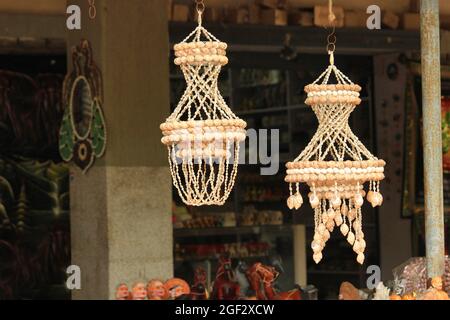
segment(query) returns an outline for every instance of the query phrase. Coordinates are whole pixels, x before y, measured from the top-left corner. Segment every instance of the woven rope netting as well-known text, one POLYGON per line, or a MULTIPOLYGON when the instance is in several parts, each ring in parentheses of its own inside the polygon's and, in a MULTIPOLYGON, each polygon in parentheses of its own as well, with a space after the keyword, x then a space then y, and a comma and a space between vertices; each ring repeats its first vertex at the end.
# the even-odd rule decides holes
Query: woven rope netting
POLYGON ((179 65, 183 73, 187 85, 186 89, 174 111, 161 126, 163 134, 162 142, 167 145, 169 165, 174 185, 184 203, 195 206, 206 205, 222 205, 229 196, 236 178, 239 155, 239 146, 241 141, 245 140, 246 134, 245 129, 246 123, 235 115, 227 105, 218 88, 219 74, 223 65, 228 63, 226 52, 227 45, 216 38, 203 27, 200 18, 198 27, 180 43, 174 46, 175 54, 175 64, 179 65))
POLYGON ((362 214, 361 210, 364 195, 373 206, 381 205, 383 199, 379 191, 379 181, 384 178, 384 168, 385 162, 372 155, 351 130, 348 122, 351 113, 361 102, 359 95, 361 87, 355 84, 334 65, 334 58, 331 52, 330 64, 326 70, 311 84, 304 87, 307 94, 306 104, 311 106, 318 119, 319 124, 316 132, 308 145, 294 161, 287 163, 287 175, 285 180, 289 183, 290 195, 287 201, 288 207, 292 209, 299 209, 303 202, 300 192, 300 183, 305 183, 310 187, 309 202, 314 210, 315 230, 314 239, 311 245, 314 253, 313 258, 317 264, 322 258, 322 251, 335 227, 339 227, 341 232, 352 246, 357 256, 357 261, 362 264, 364 260, 364 252, 366 245, 362 228, 362 214), (363 185, 369 181, 369 190, 366 195, 363 185), (332 75, 336 80, 336 84, 328 84, 332 75))
POLYGON ((319 83, 325 87, 314 87, 320 90, 308 92, 308 104, 310 104, 312 109, 317 116, 319 124, 318 129, 308 145, 294 161, 323 160, 328 160, 342 161, 346 159, 357 160, 369 159, 373 160, 377 159, 366 148, 355 135, 350 128, 348 121, 351 113, 360 101, 357 86, 343 74, 339 71, 335 65, 330 65, 322 74, 308 89, 319 83), (340 90, 336 90, 336 85, 327 87, 329 79, 333 73, 335 76, 340 90), (340 99, 346 93, 347 101, 340 99), (330 99, 325 101, 329 94, 330 99), (318 102, 313 104, 313 99, 318 102))

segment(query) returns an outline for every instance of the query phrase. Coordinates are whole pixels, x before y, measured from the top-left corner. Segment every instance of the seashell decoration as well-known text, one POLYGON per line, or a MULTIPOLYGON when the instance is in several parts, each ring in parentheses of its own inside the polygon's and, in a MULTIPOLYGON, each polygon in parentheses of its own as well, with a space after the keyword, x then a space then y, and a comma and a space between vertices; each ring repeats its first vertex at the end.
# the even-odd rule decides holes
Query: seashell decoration
POLYGON ((286 164, 287 170, 285 181, 289 184, 290 196, 287 200, 287 204, 290 209, 298 209, 303 202, 299 187, 301 183, 306 183, 310 187, 309 202, 314 211, 315 219, 315 234, 311 246, 314 252, 313 259, 317 264, 322 260, 322 251, 336 225, 352 247, 357 256, 358 263, 363 264, 366 244, 362 227, 362 215, 361 208, 364 202, 364 196, 373 207, 380 206, 383 200, 379 187, 380 181, 384 179, 384 171, 385 161, 379 159, 370 153, 351 130, 348 121, 350 114, 361 101, 359 94, 361 87, 355 84, 334 65, 334 54, 330 53, 330 64, 314 83, 306 86, 305 91, 307 95, 306 104, 311 106, 319 121, 318 129, 308 145, 295 160, 286 164), (328 83, 332 74, 336 77, 337 83, 332 85, 328 83), (364 184, 368 182, 368 189, 365 193, 364 184))
POLYGON ((221 95, 218 88, 218 79, 221 68, 229 62, 226 56, 227 44, 220 41, 205 29, 202 25, 201 15, 203 11, 198 11, 199 16, 197 28, 181 42, 174 46, 175 58, 174 63, 180 66, 187 84, 186 89, 174 111, 160 127, 163 134, 162 143, 168 147, 168 157, 173 183, 184 203, 188 205, 198 206, 205 205, 222 205, 228 197, 234 185, 237 172, 240 142, 246 139, 246 122, 238 118, 230 109, 221 95))

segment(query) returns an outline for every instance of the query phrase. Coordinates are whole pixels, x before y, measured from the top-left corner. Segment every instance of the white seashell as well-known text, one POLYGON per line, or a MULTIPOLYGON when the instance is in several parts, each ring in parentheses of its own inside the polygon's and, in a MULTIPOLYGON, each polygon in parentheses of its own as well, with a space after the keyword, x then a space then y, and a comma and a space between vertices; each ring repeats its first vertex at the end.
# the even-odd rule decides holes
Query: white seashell
POLYGON ((354 203, 356 208, 360 208, 363 205, 364 201, 362 196, 359 193, 355 195, 354 199, 354 203))
POLYGON ((359 241, 360 245, 360 249, 363 251, 364 251, 366 247, 366 243, 364 239, 360 239, 359 241))
POLYGON ((377 206, 381 206, 383 202, 383 198, 381 194, 378 192, 374 192, 372 198, 372 202, 373 200, 372 205, 373 207, 377 206))
POLYGON ((323 239, 325 242, 329 240, 330 236, 330 233, 326 228, 323 233, 323 239))
POLYGON ((294 210, 294 197, 292 194, 289 198, 288 196, 287 203, 288 208, 292 210, 293 208, 294 210))
POLYGON ((342 202, 340 198, 337 196, 336 196, 331 199, 331 204, 334 209, 338 209, 340 206, 342 202))
POLYGON ((355 241, 353 246, 353 250, 355 253, 359 253, 360 249, 360 245, 359 241, 355 241))
POLYGON ((336 216, 336 212, 332 209, 331 208, 327 210, 328 220, 334 220, 335 216, 336 216))
POLYGON ((365 257, 363 253, 359 253, 357 257, 357 262, 361 264, 361 266, 364 262, 365 257))
POLYGON ((323 212, 321 217, 322 223, 326 224, 329 218, 327 213, 325 212, 323 212))
POLYGON ((354 209, 349 210, 348 213, 348 219, 350 220, 354 220, 356 217, 356 213, 357 213, 356 209, 352 208, 354 209))
POLYGON ((319 223, 318 229, 317 227, 318 233, 322 235, 322 239, 323 239, 323 235, 326 230, 326 226, 322 223, 320 225, 319 223))
POLYGON ((353 228, 356 230, 360 230, 361 228, 361 223, 357 220, 356 219, 353 223, 353 228))
POLYGON ((372 190, 368 191, 368 192, 366 196, 367 201, 368 201, 372 203, 373 196, 374 192, 372 190))
POLYGON ((342 222, 343 224, 343 219, 341 214, 336 214, 335 218, 334 218, 336 226, 341 226, 342 222))
POLYGON ((298 192, 294 197, 294 207, 296 210, 300 208, 303 203, 303 199, 301 195, 298 192))
POLYGON ((326 224, 326 227, 327 229, 330 233, 333 232, 335 224, 334 225, 334 221, 333 219, 329 219, 326 224))
POLYGON ((345 203, 341 206, 341 210, 340 210, 342 215, 346 216, 347 215, 349 210, 348 209, 347 205, 345 203))
POLYGON ((313 259, 317 265, 320 261, 321 261, 323 256, 321 252, 318 252, 313 254, 313 259))
POLYGON ((348 231, 347 240, 350 245, 353 245, 355 241, 355 236, 353 232, 351 230, 349 233, 348 231))
POLYGON ((311 247, 314 253, 320 252, 322 249, 321 243, 317 241, 313 241, 311 245, 311 247))
POLYGON ((320 203, 320 199, 316 196, 318 195, 312 194, 309 198, 309 200, 310 204, 313 209, 317 208, 317 207, 320 203))
POLYGON ((343 224, 340 226, 340 230, 343 236, 346 236, 348 234, 349 230, 349 228, 347 224, 343 224))

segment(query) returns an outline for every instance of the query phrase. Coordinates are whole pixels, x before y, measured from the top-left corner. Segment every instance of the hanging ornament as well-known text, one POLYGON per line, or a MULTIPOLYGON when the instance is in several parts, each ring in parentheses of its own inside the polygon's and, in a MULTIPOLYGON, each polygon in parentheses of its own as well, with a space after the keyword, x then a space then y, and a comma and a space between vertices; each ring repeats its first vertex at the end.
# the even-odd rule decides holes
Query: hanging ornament
POLYGON ((218 79, 221 68, 229 62, 226 56, 227 44, 220 41, 205 29, 202 25, 202 14, 204 10, 204 5, 202 1, 196 1, 197 5, 198 21, 198 27, 180 43, 174 46, 175 58, 174 63, 180 66, 187 84, 186 89, 174 111, 160 127, 163 134, 162 143, 167 146, 169 165, 174 185, 184 203, 188 205, 198 206, 205 205, 222 205, 228 197, 234 185, 237 172, 239 153, 239 143, 245 140, 246 134, 246 122, 238 118, 229 108, 220 93, 218 87, 218 79))
POLYGON ((99 158, 104 154, 106 147, 106 128, 105 121, 102 109, 102 80, 101 73, 93 60, 93 55, 91 46, 88 40, 83 40, 78 46, 73 49, 72 56, 73 70, 65 77, 63 88, 63 97, 65 105, 65 111, 63 117, 59 134, 59 152, 62 159, 67 162, 72 161, 85 173, 93 165, 95 158, 99 158))
POLYGON ((330 58, 330 64, 317 80, 305 87, 307 98, 305 103, 311 107, 318 119, 319 125, 317 131, 307 146, 295 160, 286 164, 287 174, 285 181, 289 183, 290 195, 287 202, 291 209, 295 200, 301 198, 299 187, 300 183, 305 183, 310 187, 309 202, 314 210, 315 220, 315 232, 313 244, 314 259, 317 264, 322 258, 322 251, 329 237, 329 233, 337 226, 357 255, 357 260, 361 265, 364 261, 364 250, 366 245, 362 228, 362 217, 361 208, 364 201, 363 196, 374 206, 380 206, 383 200, 379 188, 379 182, 384 179, 384 171, 385 161, 379 159, 370 153, 351 130, 348 122, 350 114, 361 101, 359 94, 361 87, 355 84, 334 65, 335 36, 333 31, 328 38, 328 51, 330 58), (332 85, 328 82, 333 74, 337 83, 332 85), (363 186, 367 181, 369 189, 367 196, 363 186))

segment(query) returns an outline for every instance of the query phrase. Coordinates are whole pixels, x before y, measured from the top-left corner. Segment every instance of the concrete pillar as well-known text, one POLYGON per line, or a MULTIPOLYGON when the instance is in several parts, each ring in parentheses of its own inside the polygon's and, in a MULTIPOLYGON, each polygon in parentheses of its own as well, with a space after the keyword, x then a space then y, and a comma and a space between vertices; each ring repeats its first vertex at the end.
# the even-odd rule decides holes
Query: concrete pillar
POLYGON ((166 6, 159 0, 96 0, 97 16, 93 21, 88 18, 88 0, 67 0, 68 5, 75 4, 80 6, 82 11, 82 31, 67 31, 68 49, 87 38, 92 44, 94 58, 103 74, 104 96, 104 110, 108 133, 106 154, 84 176, 78 168, 72 168, 71 191, 71 217, 72 263, 80 266, 82 274, 82 289, 72 293, 73 299, 104 299, 113 298, 116 286, 123 281, 131 286, 134 281, 156 278, 164 280, 172 276, 173 270, 171 207, 171 183, 166 151, 160 143, 161 134, 158 126, 169 115, 169 47, 166 6))

